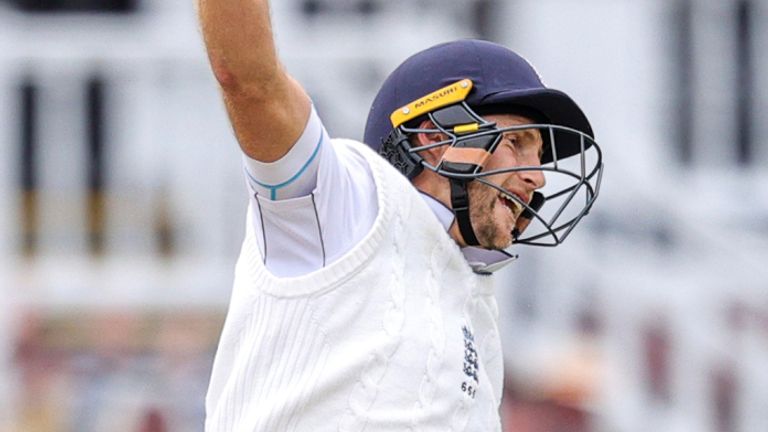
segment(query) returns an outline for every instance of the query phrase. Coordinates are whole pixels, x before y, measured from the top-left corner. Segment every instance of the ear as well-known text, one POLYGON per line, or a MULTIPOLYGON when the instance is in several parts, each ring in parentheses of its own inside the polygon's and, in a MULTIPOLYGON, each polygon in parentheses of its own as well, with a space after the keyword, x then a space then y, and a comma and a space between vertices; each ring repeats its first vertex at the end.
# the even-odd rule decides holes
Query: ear
MULTIPOLYGON (((414 137, 414 146, 417 147, 425 146, 437 143, 448 139, 447 135, 441 132, 431 132, 427 133, 417 133, 414 137)), ((446 145, 436 147, 419 152, 420 155, 430 164, 437 165, 442 158, 442 156, 448 146, 446 145)), ((437 130, 436 125, 430 120, 424 120, 419 126, 420 129, 432 129, 437 130)))

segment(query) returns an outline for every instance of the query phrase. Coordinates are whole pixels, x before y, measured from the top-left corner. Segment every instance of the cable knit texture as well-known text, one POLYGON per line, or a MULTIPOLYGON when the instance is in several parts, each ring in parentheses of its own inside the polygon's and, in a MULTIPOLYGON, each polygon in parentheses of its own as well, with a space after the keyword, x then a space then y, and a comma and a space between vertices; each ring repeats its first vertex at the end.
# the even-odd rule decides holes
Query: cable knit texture
POLYGON ((501 394, 502 367, 497 325, 497 310, 491 287, 491 277, 474 274, 455 245, 416 190, 388 164, 362 144, 345 140, 332 140, 335 148, 370 164, 377 190, 379 213, 368 235, 343 257, 321 270, 295 278, 278 278, 270 274, 262 262, 252 228, 248 226, 236 272, 229 312, 221 337, 206 401, 206 431, 500 431, 498 410, 501 394))

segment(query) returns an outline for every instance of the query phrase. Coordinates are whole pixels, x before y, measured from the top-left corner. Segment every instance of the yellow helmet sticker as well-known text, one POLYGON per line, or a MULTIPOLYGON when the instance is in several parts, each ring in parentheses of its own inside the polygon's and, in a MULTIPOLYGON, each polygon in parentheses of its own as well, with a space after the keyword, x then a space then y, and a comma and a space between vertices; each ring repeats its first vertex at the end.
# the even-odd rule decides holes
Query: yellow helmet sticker
POLYGON ((463 79, 440 89, 406 105, 394 111, 390 117, 393 127, 397 127, 408 121, 435 110, 442 107, 463 101, 466 99, 473 87, 473 82, 469 79, 463 79))

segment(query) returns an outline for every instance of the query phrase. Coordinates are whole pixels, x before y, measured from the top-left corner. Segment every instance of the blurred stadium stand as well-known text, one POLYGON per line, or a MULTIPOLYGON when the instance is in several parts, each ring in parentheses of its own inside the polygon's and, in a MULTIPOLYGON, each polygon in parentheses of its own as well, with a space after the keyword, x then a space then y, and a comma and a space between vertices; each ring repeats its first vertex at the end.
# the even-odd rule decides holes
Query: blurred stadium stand
MULTIPOLYGON (((542 250, 520 248, 521 259, 503 273, 498 291, 507 364, 506 421, 512 431, 747 432, 768 430, 768 176, 768 0, 666 0, 274 0, 273 15, 280 53, 288 69, 306 86, 332 135, 360 138, 369 105, 381 81, 405 56, 439 42, 460 37, 483 37, 504 43, 528 57, 550 85, 570 93, 590 116, 606 157, 606 173, 597 207, 561 248, 542 250)), ((225 314, 235 260, 242 236, 246 201, 239 154, 206 61, 191 0, 10 0, 0 1, 0 208, 0 296, 0 431, 202 431, 203 399, 218 332, 225 314)))

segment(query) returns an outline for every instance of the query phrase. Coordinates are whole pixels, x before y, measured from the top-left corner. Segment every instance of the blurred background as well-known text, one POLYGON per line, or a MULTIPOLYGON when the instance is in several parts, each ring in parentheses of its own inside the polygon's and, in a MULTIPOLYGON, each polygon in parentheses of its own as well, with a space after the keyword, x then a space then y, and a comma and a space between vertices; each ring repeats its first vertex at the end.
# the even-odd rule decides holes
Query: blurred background
MULTIPOLYGON (((605 155, 606 171, 597 206, 565 244, 555 249, 519 248, 520 259, 500 276, 498 288, 506 361, 505 430, 525 432, 594 431, 648 431, 747 432, 768 430, 768 44, 768 0, 275 0, 272 5, 279 50, 286 66, 307 88, 332 135, 360 139, 370 102, 383 79, 405 56, 439 42, 467 36, 499 41, 524 55, 538 68, 547 85, 569 92, 589 115, 605 155)), ((204 53, 192 0, 0 0, 0 365, 0 431, 124 431, 153 432, 202 430, 205 389, 230 291, 247 202, 239 153, 204 53)))

